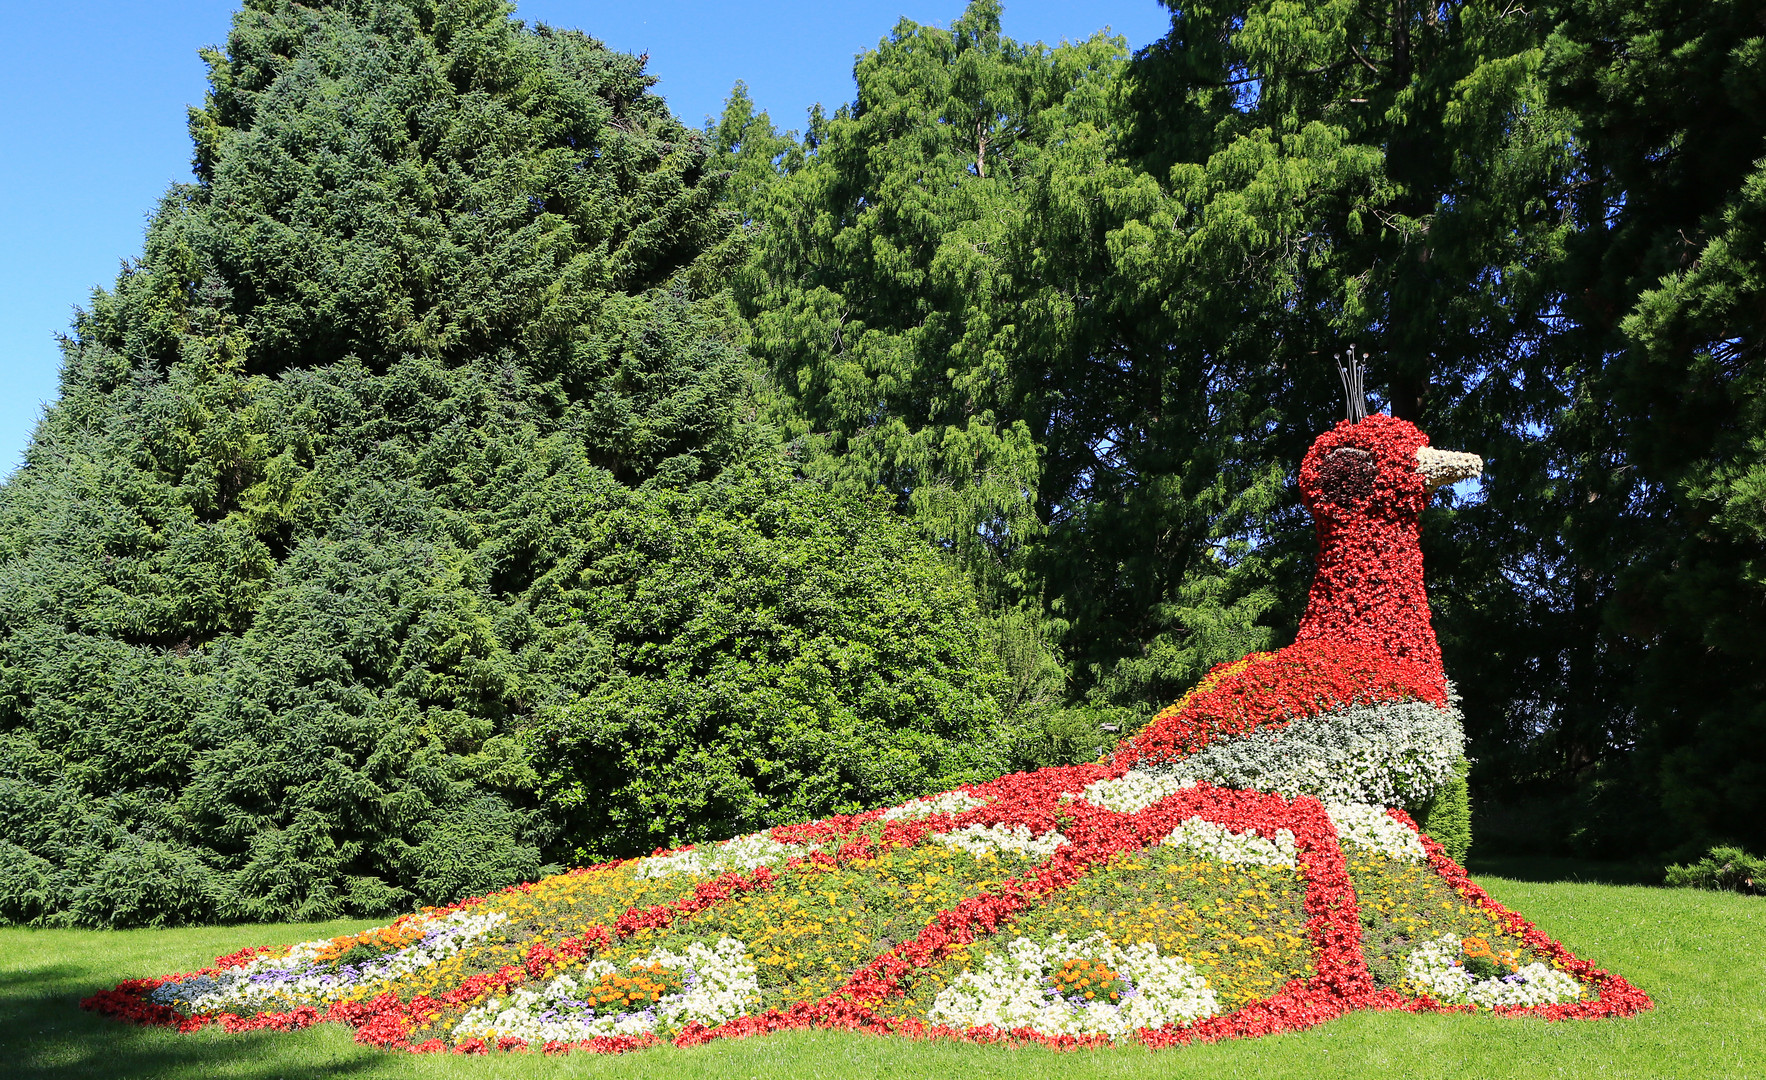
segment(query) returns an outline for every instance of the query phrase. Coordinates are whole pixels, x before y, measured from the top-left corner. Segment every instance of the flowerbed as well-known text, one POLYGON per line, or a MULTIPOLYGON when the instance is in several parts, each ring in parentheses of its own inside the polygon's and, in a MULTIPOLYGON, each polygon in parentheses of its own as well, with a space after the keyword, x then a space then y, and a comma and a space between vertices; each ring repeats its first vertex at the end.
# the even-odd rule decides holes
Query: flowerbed
POLYGON ((243 950, 200 972, 128 982, 84 1004, 136 1022, 238 1031, 349 1023, 362 1043, 416 1051, 621 1051, 810 1027, 1077 1047, 1131 1039, 1156 1047, 1299 1029, 1359 1008, 1484 1009, 1556 1019, 1626 1015, 1651 1006, 1641 990, 1581 960, 1491 899, 1392 802, 1418 802, 1454 777, 1464 749, 1423 593, 1416 523, 1428 490, 1416 454, 1428 442, 1411 424, 1378 415, 1321 436, 1301 468, 1301 492, 1320 525, 1319 571, 1296 645, 1221 666, 1103 764, 1041 770, 873 811, 582 870, 402 918, 383 928, 279 951, 243 950))
POLYGON ((1648 999, 1617 977, 1585 964, 1491 901, 1401 813, 1194 784, 1127 813, 1086 799, 1101 781, 1124 779, 1117 767, 1081 766, 1010 777, 918 806, 790 827, 697 852, 672 852, 584 870, 397 920, 387 928, 278 951, 244 950, 201 972, 126 983, 84 1004, 135 1022, 239 1031, 347 1023, 361 1042, 413 1051, 631 1050, 669 1040, 681 1045, 807 1026, 1072 1047, 1133 1039, 1158 1047, 1303 1028, 1357 1008, 1493 1008, 1554 1018, 1626 1014, 1648 1006, 1648 999), (1467 941, 1484 943, 1490 956, 1466 956, 1467 941))

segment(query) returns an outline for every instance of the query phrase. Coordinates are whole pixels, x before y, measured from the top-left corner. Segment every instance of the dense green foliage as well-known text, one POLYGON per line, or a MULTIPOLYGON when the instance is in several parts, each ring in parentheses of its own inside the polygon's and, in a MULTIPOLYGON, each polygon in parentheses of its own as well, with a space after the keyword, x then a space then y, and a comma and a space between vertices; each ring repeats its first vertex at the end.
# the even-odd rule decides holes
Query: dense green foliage
POLYGON ((1566 118, 1543 108, 1532 19, 1481 10, 1419 26, 1415 42, 1393 40, 1380 6, 1189 5, 1175 17, 1171 37, 1132 59, 1117 40, 1028 49, 999 37, 998 4, 978 1, 948 31, 906 23, 857 65, 858 100, 809 130, 806 156, 745 204, 764 225, 737 293, 819 466, 842 480, 889 485, 930 534, 960 550, 1002 594, 1042 607, 1067 651, 1075 697, 1141 707, 1173 698, 1212 664, 1279 641, 1299 612, 1312 533, 1287 480, 1308 441, 1341 410, 1330 356, 1356 340, 1379 351, 1379 392, 1413 419, 1424 406, 1437 441, 1501 456, 1553 413, 1527 384, 1540 378, 1524 336, 1538 329, 1538 262, 1558 249, 1571 225, 1537 207, 1569 171, 1566 118))
POLYGON ((733 472, 684 493, 649 488, 612 513, 601 515, 577 551, 575 580, 529 598, 541 620, 559 629, 553 656, 575 653, 570 703, 546 712, 532 734, 549 807, 583 840, 574 855, 580 861, 686 839, 701 843, 832 811, 855 812, 939 785, 991 779, 1008 769, 997 699, 1004 674, 983 633, 973 592, 906 524, 864 504, 834 497, 813 484, 775 477, 746 480, 733 472))
POLYGON ((1455 777, 1433 795, 1414 816, 1420 827, 1427 835, 1441 844, 1450 857, 1463 864, 1473 846, 1472 812, 1468 779, 1469 763, 1462 760, 1457 769, 1455 777))
POLYGON ((815 469, 843 484, 885 484, 929 535, 955 548, 1001 600, 1038 612, 1069 661, 1069 698, 1146 715, 1214 662, 1290 635, 1308 572, 1311 530, 1288 479, 1307 443, 1341 408, 1331 357, 1354 342, 1371 353, 1374 402, 1420 423, 1439 446, 1477 451, 1489 462, 1481 487, 1444 498, 1424 523, 1430 583, 1450 672, 1464 691, 1480 790, 1564 807, 1556 843, 1597 851, 1765 837, 1766 515, 1758 348, 1766 45, 1752 4, 1568 0, 1540 5, 1382 0, 1313 5, 1234 0, 1176 5, 1169 35, 1131 58, 1118 40, 1028 47, 999 36, 999 4, 977 0, 946 30, 905 22, 856 65, 857 97, 788 148, 738 100, 719 133, 775 155, 777 179, 735 192, 759 232, 736 292, 815 469))
POLYGON ((1270 642, 1253 620, 1271 603, 1262 563, 1240 568, 1247 525, 1281 501, 1283 469, 1246 451, 1263 430, 1250 397, 1212 376, 1205 351, 1177 338, 1183 323, 1162 312, 1164 289, 1148 272, 1163 257, 1149 228, 1170 234, 1173 202, 1154 176, 1119 159, 1120 88, 1132 65, 1120 41, 1101 37, 1045 50, 1001 38, 998 3, 979 2, 946 30, 905 22, 855 66, 858 100, 812 126, 805 143, 814 151, 746 204, 763 227, 736 291, 754 326, 754 347, 791 403, 784 424, 802 435, 811 470, 857 488, 883 483, 934 539, 955 549, 1006 603, 1028 602, 1063 639, 1079 695, 1107 668, 1100 704, 1171 699, 1209 667, 1270 642))
POLYGON ((884 510, 793 479, 767 429, 750 422, 758 395, 720 279, 742 240, 707 143, 649 95, 640 63, 579 34, 521 27, 500 4, 388 3, 361 5, 248 4, 212 69, 212 97, 192 115, 198 183, 173 189, 153 219, 143 256, 81 314, 67 344, 62 393, 0 497, 0 918, 82 924, 319 917, 436 902, 533 877, 548 860, 646 851, 656 843, 890 801, 1001 769, 1001 663, 970 586, 884 510))
POLYGON ((1625 722, 1617 731, 1579 730, 1574 737, 1600 748, 1593 818, 1584 828, 1659 842, 1658 805, 1670 840, 1729 839, 1757 849, 1766 839, 1766 385, 1759 352, 1766 329, 1766 173, 1766 113, 1766 30, 1756 4, 1566 4, 1550 50, 1554 97, 1582 117, 1587 185, 1577 195, 1584 221, 1565 274, 1566 313, 1575 320, 1562 345, 1585 371, 1584 398, 1561 422, 1560 441, 1581 450, 1586 510, 1575 524, 1579 560, 1592 571, 1603 635, 1584 646, 1636 662, 1598 690, 1625 722))

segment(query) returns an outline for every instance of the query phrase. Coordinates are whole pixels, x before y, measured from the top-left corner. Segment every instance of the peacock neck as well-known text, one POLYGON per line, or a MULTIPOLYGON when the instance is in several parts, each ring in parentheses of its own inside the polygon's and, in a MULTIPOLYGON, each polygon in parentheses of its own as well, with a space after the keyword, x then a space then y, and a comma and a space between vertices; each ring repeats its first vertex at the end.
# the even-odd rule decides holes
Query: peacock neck
POLYGON ((1431 624, 1429 607, 1423 580, 1418 520, 1407 514, 1401 520, 1357 518, 1347 522, 1318 520, 1320 546, 1317 571, 1296 641, 1327 639, 1441 669, 1440 649, 1431 624))

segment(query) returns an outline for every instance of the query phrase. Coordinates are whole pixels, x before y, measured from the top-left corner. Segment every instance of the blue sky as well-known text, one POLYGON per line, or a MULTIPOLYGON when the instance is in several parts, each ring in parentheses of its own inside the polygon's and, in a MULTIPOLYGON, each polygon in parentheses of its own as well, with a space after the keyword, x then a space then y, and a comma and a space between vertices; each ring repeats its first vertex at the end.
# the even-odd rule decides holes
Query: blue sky
MULTIPOLYGON (((147 215, 169 182, 190 179, 185 107, 201 101, 206 84, 197 48, 223 44, 236 2, 83 0, 67 5, 7 0, 0 44, 0 263, 0 476, 13 470, 45 403, 55 398, 59 355, 54 339, 95 285, 113 281, 120 260, 138 255, 147 215)), ((624 51, 647 54, 660 91, 683 119, 696 125, 720 109, 735 80, 746 80, 756 101, 780 126, 801 128, 807 108, 818 101, 831 108, 850 99, 852 57, 885 36, 900 17, 944 25, 961 13, 963 0, 854 0, 749 4, 695 0, 652 0, 647 4, 528 0, 517 7, 520 18, 583 30, 624 51)), ((1168 26, 1169 13, 1154 0, 1005 0, 1004 29, 1012 38, 1049 41, 1083 38, 1107 26, 1137 49, 1158 38, 1168 26)))

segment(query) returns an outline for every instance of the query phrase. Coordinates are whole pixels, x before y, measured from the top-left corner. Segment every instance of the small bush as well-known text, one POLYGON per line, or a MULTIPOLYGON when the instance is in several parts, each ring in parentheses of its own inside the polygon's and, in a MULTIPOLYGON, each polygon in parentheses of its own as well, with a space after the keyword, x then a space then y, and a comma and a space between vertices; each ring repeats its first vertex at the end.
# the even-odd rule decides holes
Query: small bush
POLYGON ((1766 895, 1766 860, 1752 855, 1739 848, 1718 846, 1710 849, 1704 857, 1695 863, 1667 867, 1664 884, 1673 887, 1693 887, 1738 892, 1750 895, 1766 895))
POLYGON ((429 904, 444 904, 461 897, 489 892, 513 881, 530 881, 540 876, 543 861, 538 848, 521 841, 533 831, 527 816, 513 810, 501 799, 486 794, 425 825, 425 840, 412 851, 410 876, 418 896, 429 904))
POLYGON ((53 872, 52 864, 9 841, 0 840, 0 922, 26 922, 37 917, 49 904, 49 879, 53 872))
POLYGON ((1442 845, 1449 857, 1460 863, 1464 863, 1472 843, 1472 827, 1469 788, 1467 777, 1469 763, 1462 758, 1455 770, 1455 775, 1434 793, 1416 816, 1421 830, 1442 845))

